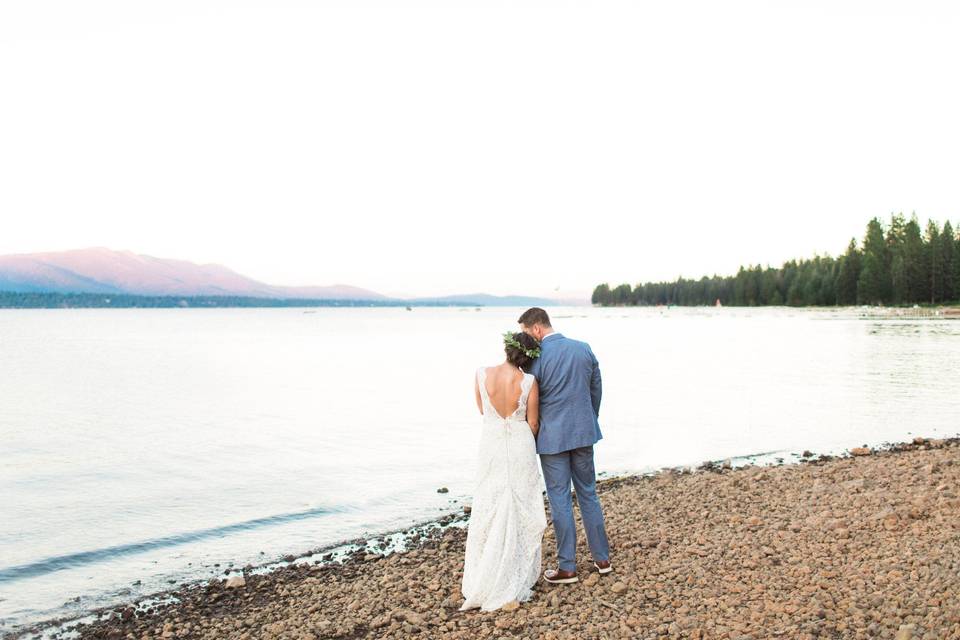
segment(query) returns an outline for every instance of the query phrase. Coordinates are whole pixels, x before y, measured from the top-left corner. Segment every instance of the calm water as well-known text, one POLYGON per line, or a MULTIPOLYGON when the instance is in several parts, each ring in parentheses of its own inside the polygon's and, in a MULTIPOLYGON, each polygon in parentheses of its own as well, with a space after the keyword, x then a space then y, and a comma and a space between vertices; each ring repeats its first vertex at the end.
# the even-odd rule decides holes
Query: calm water
MULTIPOLYGON (((0 310, 0 635, 30 621, 78 612, 170 587, 168 583, 220 574, 229 562, 254 564, 456 510, 469 498, 480 424, 473 398, 472 376, 476 366, 500 362, 500 333, 513 327, 521 309, 397 309, 315 309, 0 310)), ((556 329, 591 343, 600 361, 605 386, 596 464, 601 472, 640 471, 761 452, 826 451, 923 435, 957 435, 960 410, 960 321, 860 321, 854 311, 553 308, 556 329)))

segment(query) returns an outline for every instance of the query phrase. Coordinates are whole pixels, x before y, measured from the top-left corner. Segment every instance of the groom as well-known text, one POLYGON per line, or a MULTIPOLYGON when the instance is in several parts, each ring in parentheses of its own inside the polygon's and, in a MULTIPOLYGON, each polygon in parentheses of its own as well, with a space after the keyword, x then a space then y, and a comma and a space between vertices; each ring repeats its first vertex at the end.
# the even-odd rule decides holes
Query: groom
POLYGON ((551 510, 558 549, 559 570, 549 569, 544 572, 544 579, 551 583, 577 583, 575 552, 576 546, 576 531, 570 487, 572 480, 594 565, 601 574, 612 571, 602 509, 595 491, 595 474, 592 445, 603 437, 597 421, 601 397, 601 378, 597 359, 587 343, 570 339, 553 331, 547 311, 534 306, 523 313, 518 321, 524 332, 541 342, 541 355, 532 364, 529 372, 538 380, 540 396, 540 427, 536 442, 551 510))

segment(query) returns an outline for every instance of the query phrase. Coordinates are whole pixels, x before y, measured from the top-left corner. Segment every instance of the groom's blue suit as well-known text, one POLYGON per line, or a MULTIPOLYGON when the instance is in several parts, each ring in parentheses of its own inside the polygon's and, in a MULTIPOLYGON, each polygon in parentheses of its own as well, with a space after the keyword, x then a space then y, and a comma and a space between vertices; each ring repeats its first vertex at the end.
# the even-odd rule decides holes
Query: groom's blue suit
POLYGON ((593 561, 609 560, 609 551, 602 510, 595 491, 595 474, 592 445, 602 438, 598 418, 602 387, 598 361, 587 343, 570 339, 558 333, 550 333, 541 341, 541 355, 533 363, 529 371, 538 380, 540 399, 540 424, 536 443, 548 496, 557 541, 559 568, 566 571, 575 571, 576 531, 570 487, 572 479, 593 561))

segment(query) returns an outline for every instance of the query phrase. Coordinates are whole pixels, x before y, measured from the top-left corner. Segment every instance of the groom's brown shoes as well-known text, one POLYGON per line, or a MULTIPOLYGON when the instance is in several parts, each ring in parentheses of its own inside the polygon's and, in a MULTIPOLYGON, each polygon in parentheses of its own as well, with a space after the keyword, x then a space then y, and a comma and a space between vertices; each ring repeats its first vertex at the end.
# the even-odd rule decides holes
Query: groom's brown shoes
POLYGON ((578 581, 578 578, 575 571, 568 571, 556 569, 549 569, 544 572, 543 576, 545 581, 554 584, 563 584, 574 583, 578 581))
POLYGON ((609 560, 604 560, 602 561, 595 561, 594 565, 600 574, 605 574, 611 572, 612 568, 611 564, 609 560))

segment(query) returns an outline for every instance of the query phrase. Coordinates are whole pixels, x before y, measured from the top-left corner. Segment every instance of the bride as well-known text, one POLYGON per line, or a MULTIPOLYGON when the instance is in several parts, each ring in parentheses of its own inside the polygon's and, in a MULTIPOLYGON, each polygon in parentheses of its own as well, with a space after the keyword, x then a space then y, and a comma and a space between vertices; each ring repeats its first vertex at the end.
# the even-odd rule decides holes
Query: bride
POLYGON ((465 600, 459 610, 478 608, 484 611, 494 610, 511 601, 523 602, 532 598, 532 588, 540 577, 542 537, 546 527, 546 518, 541 488, 542 484, 537 458, 535 438, 538 432, 539 394, 538 385, 533 375, 524 372, 540 354, 539 343, 528 334, 507 332, 504 336, 505 361, 497 366, 478 368, 475 381, 475 394, 477 405, 483 417, 473 502, 467 531, 462 588, 465 600))

